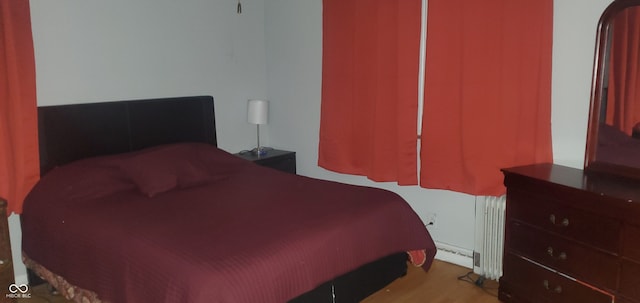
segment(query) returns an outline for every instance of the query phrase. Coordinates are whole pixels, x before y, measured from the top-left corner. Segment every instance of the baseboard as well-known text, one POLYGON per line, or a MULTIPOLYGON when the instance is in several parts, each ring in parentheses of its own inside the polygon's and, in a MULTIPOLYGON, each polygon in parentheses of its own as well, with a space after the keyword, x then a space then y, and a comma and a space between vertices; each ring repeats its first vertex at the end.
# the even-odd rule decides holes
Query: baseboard
POLYGON ((454 264, 471 269, 473 268, 473 251, 443 243, 437 242, 436 243, 437 252, 435 258, 438 260, 454 264))

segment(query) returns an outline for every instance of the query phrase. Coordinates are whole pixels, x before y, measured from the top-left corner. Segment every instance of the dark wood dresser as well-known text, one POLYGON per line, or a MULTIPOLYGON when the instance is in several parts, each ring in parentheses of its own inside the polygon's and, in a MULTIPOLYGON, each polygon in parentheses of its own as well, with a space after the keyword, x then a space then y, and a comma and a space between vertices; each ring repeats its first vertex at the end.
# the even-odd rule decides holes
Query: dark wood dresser
POLYGON ((499 299, 504 302, 602 303, 606 302, 627 303, 640 303, 640 181, 602 174, 587 174, 582 170, 550 164, 541 164, 512 168, 503 170, 507 189, 507 206, 503 276, 500 280, 499 299))
POLYGON ((14 300, 6 297, 5 295, 8 294, 9 286, 14 283, 14 275, 9 234, 8 223, 6 214, 7 206, 7 202, 0 197, 0 215, 2 216, 0 220, 0 287, 3 291, 0 291, 0 302, 14 302, 14 300))

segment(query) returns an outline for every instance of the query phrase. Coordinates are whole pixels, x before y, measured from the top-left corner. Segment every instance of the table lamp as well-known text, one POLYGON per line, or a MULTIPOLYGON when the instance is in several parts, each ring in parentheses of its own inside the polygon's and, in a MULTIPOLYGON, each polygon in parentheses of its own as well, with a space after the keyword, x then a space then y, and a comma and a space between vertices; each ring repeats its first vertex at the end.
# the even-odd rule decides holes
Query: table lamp
POLYGON ((248 100, 247 113, 247 119, 248 123, 255 124, 257 125, 257 147, 252 150, 253 153, 259 157, 267 154, 267 148, 260 146, 260 124, 268 124, 268 115, 269 103, 267 100, 252 99, 248 100))

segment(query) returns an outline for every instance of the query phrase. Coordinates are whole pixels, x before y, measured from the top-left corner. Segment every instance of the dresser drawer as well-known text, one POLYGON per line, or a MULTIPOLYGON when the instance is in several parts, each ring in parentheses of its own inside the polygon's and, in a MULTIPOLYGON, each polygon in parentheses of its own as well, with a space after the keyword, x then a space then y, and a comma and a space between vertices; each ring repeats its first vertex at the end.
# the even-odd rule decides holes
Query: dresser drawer
POLYGON ((620 296, 616 296, 615 301, 615 303, 637 303, 637 301, 631 301, 630 299, 620 296))
POLYGON ((626 225, 624 231, 623 250, 622 255, 630 259, 640 262, 640 227, 635 226, 631 225, 626 225))
POLYGON ((521 191, 513 191, 509 193, 507 202, 508 206, 507 214, 510 219, 519 220, 541 228, 548 231, 615 253, 619 253, 619 234, 621 230, 621 225, 619 221, 588 212, 565 206, 549 198, 521 191))
POLYGON ((520 297, 530 298, 530 301, 535 302, 574 303, 578 302, 583 303, 611 303, 614 298, 610 295, 596 290, 553 272, 525 259, 521 258, 507 252, 504 258, 504 273, 500 283, 504 280, 510 287, 513 292, 518 293, 520 297))
POLYGON ((500 302, 511 303, 539 303, 541 299, 537 298, 532 298, 530 297, 526 298, 521 296, 521 294, 510 285, 507 280, 501 278, 499 286, 498 298, 500 302))
POLYGON ((621 274, 620 279, 619 292, 626 297, 634 299, 640 301, 640 263, 634 262, 626 259, 622 259, 621 264, 621 274))
POLYGON ((516 221, 510 221, 510 227, 509 238, 506 242, 509 249, 542 264, 599 287, 611 290, 615 289, 618 271, 618 261, 616 256, 599 251, 554 235, 554 234, 538 229, 516 221))

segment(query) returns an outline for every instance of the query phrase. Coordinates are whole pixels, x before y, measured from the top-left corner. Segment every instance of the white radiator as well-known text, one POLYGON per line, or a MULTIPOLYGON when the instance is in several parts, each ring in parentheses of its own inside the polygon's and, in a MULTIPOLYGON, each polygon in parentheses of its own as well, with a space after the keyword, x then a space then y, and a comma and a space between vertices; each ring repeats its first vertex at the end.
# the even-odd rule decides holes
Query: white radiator
POLYGON ((504 241, 505 218, 506 200, 505 196, 496 197, 492 196, 476 196, 476 203, 475 236, 474 255, 474 273, 485 277, 486 278, 496 280, 502 276, 502 265, 504 241))

